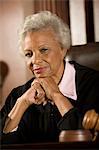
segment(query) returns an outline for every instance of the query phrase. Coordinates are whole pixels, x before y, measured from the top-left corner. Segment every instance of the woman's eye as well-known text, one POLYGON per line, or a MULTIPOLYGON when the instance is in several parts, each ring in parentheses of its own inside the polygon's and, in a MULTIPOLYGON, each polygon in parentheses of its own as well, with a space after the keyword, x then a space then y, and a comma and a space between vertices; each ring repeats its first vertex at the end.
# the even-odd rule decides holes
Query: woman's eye
POLYGON ((48 52, 48 48, 41 48, 40 51, 42 53, 46 52, 47 50, 48 52))
POLYGON ((25 57, 32 57, 33 53, 32 55, 32 52, 27 52, 26 54, 25 52, 25 57))

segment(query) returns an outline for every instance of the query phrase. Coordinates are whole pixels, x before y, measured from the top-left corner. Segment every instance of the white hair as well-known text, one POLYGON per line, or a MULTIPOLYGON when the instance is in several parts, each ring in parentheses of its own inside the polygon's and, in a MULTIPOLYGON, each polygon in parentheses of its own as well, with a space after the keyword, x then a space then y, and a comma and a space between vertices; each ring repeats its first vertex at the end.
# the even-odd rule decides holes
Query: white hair
POLYGON ((55 14, 54 14, 49 11, 41 11, 37 13, 26 17, 25 21, 24 22, 23 26, 20 33, 19 41, 19 45, 21 49, 23 49, 22 46, 23 45, 22 42, 23 42, 26 35, 26 33, 30 31, 31 32, 36 31, 42 29, 46 27, 52 27, 55 32, 57 37, 59 40, 59 42, 63 48, 69 49, 70 48, 71 40, 70 35, 70 31, 68 25, 60 18, 55 14))

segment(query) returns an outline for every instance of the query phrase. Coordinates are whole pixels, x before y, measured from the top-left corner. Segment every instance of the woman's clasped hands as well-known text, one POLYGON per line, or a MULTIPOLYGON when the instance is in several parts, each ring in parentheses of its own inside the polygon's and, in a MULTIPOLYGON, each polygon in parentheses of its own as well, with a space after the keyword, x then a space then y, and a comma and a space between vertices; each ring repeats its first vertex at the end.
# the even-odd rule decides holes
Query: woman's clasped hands
POLYGON ((43 103, 44 106, 47 102, 48 101, 53 101, 53 97, 54 93, 60 92, 59 91, 58 87, 56 83, 52 77, 47 77, 45 78, 38 78, 33 81, 30 88, 23 94, 21 98, 25 100, 28 105, 35 104, 37 104, 38 105, 43 103))

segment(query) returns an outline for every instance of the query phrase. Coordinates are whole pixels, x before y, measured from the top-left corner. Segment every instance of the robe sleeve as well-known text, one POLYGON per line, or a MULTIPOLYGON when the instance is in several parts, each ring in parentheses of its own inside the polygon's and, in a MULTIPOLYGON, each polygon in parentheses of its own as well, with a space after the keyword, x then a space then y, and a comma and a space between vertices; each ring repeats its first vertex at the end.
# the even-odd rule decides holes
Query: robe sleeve
POLYGON ((3 132, 3 130, 5 123, 5 121, 8 116, 9 113, 13 107, 17 99, 16 95, 14 91, 16 90, 14 88, 8 96, 5 102, 5 104, 1 110, 0 113, 1 117, 0 115, 0 121, 1 125, 0 134, 4 133, 3 132))
POLYGON ((61 130, 74 130, 83 128, 82 125, 82 118, 80 114, 78 109, 77 108, 73 108, 69 110, 61 119, 58 124, 58 128, 61 130))

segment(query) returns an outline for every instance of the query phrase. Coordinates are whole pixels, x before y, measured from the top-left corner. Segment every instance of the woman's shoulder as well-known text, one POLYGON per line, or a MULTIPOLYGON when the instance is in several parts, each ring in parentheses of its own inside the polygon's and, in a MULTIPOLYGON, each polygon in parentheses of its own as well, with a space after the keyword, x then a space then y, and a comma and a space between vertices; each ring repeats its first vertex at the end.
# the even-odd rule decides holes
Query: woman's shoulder
POLYGON ((99 71, 87 66, 88 65, 83 65, 78 63, 75 61, 69 61, 69 63, 74 65, 75 70, 78 72, 84 73, 88 72, 89 73, 93 73, 97 75, 99 75, 99 71))
POLYGON ((27 81, 21 85, 17 86, 18 87, 13 88, 12 93, 14 92, 15 94, 16 92, 18 96, 20 96, 26 91, 30 88, 31 84, 34 79, 33 77, 32 79, 31 79, 27 81))
POLYGON ((17 100, 24 92, 28 90, 31 85, 31 82, 35 79, 33 78, 29 80, 22 85, 16 87, 12 89, 10 93, 8 95, 5 101, 4 108, 3 106, 2 111, 6 109, 9 111, 11 110, 11 109, 14 105, 17 100))
POLYGON ((9 93, 5 102, 11 103, 9 102, 14 103, 15 103, 18 98, 24 93, 26 92, 24 91, 27 91, 31 85, 31 82, 35 79, 33 78, 29 80, 23 84, 13 88, 10 93, 9 93))
POLYGON ((73 61, 69 63, 73 64, 76 72, 76 82, 79 84, 83 83, 84 84, 88 84, 89 86, 89 83, 95 85, 93 86, 97 85, 99 88, 99 71, 98 71, 86 66, 84 66, 74 61, 73 61))

